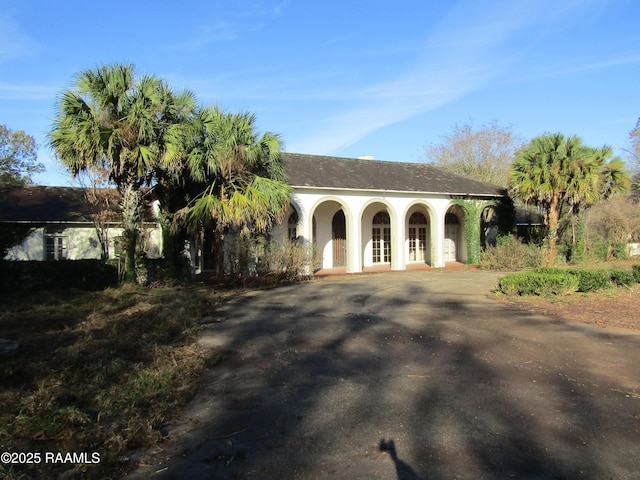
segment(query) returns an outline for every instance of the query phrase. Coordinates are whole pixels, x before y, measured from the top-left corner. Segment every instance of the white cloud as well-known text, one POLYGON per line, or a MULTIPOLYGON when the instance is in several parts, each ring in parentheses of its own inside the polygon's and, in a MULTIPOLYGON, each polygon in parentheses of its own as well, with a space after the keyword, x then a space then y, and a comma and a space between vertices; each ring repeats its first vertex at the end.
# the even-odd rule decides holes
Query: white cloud
POLYGON ((53 101, 59 90, 49 86, 37 85, 14 85, 0 82, 0 99, 5 100, 21 100, 30 101, 49 100, 53 101))
POLYGON ((518 46, 516 40, 526 44, 535 41, 535 37, 547 34, 553 23, 573 15, 575 9, 583 8, 583 2, 576 1, 559 8, 551 0, 540 2, 460 2, 454 6, 431 33, 426 41, 422 55, 416 59, 414 67, 388 81, 364 86, 346 95, 351 101, 339 111, 317 120, 314 133, 290 142, 290 151, 301 151, 317 153, 336 153, 382 128, 433 110, 482 88, 491 80, 511 72, 508 68, 526 47, 518 46))
POLYGON ((34 54, 41 48, 40 44, 23 32, 19 24, 11 18, 4 15, 0 15, 0 64, 12 59, 34 54))

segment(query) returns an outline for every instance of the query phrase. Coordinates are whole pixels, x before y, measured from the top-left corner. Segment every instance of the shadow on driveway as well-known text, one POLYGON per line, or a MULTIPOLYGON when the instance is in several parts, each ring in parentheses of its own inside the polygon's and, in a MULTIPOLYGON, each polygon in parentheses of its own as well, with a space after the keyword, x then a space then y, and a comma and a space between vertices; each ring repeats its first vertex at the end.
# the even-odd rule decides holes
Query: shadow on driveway
POLYGON ((638 478, 640 459, 640 337, 562 321, 549 317, 510 309, 490 298, 498 275, 484 272, 396 272, 381 274, 332 278, 239 296, 211 314, 217 320, 204 326, 200 342, 212 358, 201 391, 169 432, 166 450, 144 454, 139 460, 148 465, 132 473, 128 478, 187 479, 375 479, 624 479, 638 478))

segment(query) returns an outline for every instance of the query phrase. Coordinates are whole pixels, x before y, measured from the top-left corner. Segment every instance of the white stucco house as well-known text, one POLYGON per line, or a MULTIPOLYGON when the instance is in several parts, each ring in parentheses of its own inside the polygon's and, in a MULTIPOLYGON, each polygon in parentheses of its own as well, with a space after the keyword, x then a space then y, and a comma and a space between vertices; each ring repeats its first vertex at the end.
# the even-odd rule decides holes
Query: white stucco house
MULTIPOLYGON (((437 268, 445 266, 447 262, 467 262, 467 244, 465 238, 465 202, 474 203, 480 210, 507 195, 500 187, 453 174, 426 163, 404 163, 375 160, 369 157, 347 158, 286 153, 284 157, 285 166, 293 189, 287 221, 273 230, 272 237, 281 240, 296 238, 304 244, 314 244, 320 257, 321 269, 341 268, 348 272, 361 272, 371 268, 401 270, 424 264, 437 268)), ((473 221, 478 223, 479 231, 481 219, 479 214, 473 221)))
MULTIPOLYGON (((313 246, 319 259, 317 267, 355 273, 375 269, 402 270, 418 266, 443 267, 449 262, 466 262, 468 257, 465 223, 472 221, 481 232, 481 216, 478 212, 505 196, 506 192, 499 187, 453 174, 426 163, 403 163, 377 160, 370 158, 350 158, 284 153, 283 160, 292 188, 290 208, 283 223, 272 229, 271 238, 283 242, 294 240, 308 246, 313 246), (466 216, 466 205, 476 205, 475 216, 466 216)), ((95 221, 95 206, 88 205, 85 199, 85 190, 80 188, 33 186, 7 191, 0 200, 0 225, 27 225, 34 228, 22 244, 10 248, 4 259, 13 260, 101 259, 105 238, 108 258, 118 256, 117 238, 123 234, 118 222, 119 208, 116 202, 104 208, 113 210, 113 221, 104 224, 101 239, 95 221)), ((204 234, 199 242, 191 242, 191 251, 184 252, 191 258, 193 272, 201 272, 213 267, 214 256, 204 234)), ((159 258, 162 253, 162 234, 158 223, 150 216, 144 225, 145 241, 144 246, 147 258, 159 258)))

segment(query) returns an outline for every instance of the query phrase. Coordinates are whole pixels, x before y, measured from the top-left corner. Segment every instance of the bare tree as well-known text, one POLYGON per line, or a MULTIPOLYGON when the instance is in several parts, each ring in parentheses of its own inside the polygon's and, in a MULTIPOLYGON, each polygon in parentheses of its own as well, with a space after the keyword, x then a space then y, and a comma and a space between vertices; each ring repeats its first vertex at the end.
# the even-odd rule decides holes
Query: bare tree
POLYGON ((516 153, 524 143, 524 139, 519 135, 514 133, 510 126, 500 126, 495 120, 477 128, 471 123, 455 124, 450 133, 441 137, 441 143, 427 145, 424 159, 454 173, 501 186, 508 186, 508 174, 516 153))
POLYGON ((76 177, 76 181, 84 190, 84 199, 88 214, 94 225, 101 248, 101 256, 103 260, 109 259, 109 246, 110 242, 109 233, 109 226, 120 222, 122 216, 119 212, 120 196, 117 190, 109 185, 109 174, 105 169, 95 166, 84 171, 76 177))
POLYGON ((592 207, 587 213, 586 223, 587 235, 591 238, 596 238, 611 242, 623 243, 640 241, 640 203, 635 202, 628 196, 619 196, 611 198, 592 207))
POLYGON ((636 199, 640 199, 640 118, 639 118, 634 129, 629 133, 630 145, 630 149, 626 150, 627 155, 629 159, 629 168, 632 174, 632 194, 636 199))

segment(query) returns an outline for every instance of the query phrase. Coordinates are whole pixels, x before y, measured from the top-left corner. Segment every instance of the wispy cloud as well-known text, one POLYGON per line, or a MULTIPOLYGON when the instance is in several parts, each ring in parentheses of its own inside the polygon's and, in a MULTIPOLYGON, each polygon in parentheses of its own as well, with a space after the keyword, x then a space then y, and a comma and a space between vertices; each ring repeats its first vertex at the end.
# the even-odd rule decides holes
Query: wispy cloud
POLYGON ((60 89, 49 86, 39 85, 16 85, 0 82, 0 99, 7 100, 37 101, 42 100, 53 100, 60 89))
POLYGON ((208 46, 214 43, 225 42, 235 40, 238 36, 239 26, 234 23, 225 21, 197 26, 193 34, 189 39, 174 46, 174 50, 186 50, 190 51, 199 50, 208 46))
POLYGON ((256 2, 250 9, 243 5, 233 5, 232 9, 226 12, 218 14, 215 20, 196 25, 192 34, 188 39, 175 45, 172 49, 195 51, 205 48, 213 44, 232 41, 238 39, 243 32, 255 28, 254 20, 266 18, 275 18, 281 16, 290 2, 286 0, 273 5, 269 2, 256 2))
POLYGON ((313 133, 289 143, 289 150, 323 154, 336 154, 381 128, 433 110, 482 88, 495 78, 511 73, 509 67, 518 56, 518 51, 553 29, 553 24, 575 13, 574 9, 590 8, 591 2, 574 1, 557 8, 549 0, 541 2, 462 2, 455 5, 425 41, 424 53, 415 60, 415 65, 393 79, 365 86, 349 94, 351 101, 340 110, 317 120, 313 133))
POLYGON ((0 65, 10 59, 17 58, 24 56, 35 54, 42 48, 41 45, 26 34, 15 20, 5 15, 0 15, 0 65))

